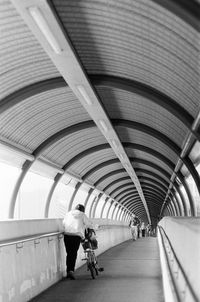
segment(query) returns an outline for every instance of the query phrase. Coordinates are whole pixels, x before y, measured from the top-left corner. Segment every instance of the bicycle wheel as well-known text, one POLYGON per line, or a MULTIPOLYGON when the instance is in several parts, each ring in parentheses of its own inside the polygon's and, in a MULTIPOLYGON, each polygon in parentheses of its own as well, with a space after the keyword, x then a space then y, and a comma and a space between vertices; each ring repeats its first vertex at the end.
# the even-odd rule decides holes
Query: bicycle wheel
POLYGON ((93 264, 95 272, 96 272, 96 275, 100 274, 99 273, 99 269, 97 259, 95 255, 94 257, 93 264))
POLYGON ((93 250, 91 253, 91 262, 93 267, 96 274, 97 276, 98 274, 98 265, 96 256, 93 250))
POLYGON ((95 271, 94 267, 92 263, 88 263, 88 268, 90 271, 92 279, 95 279, 95 271))
POLYGON ((99 273, 98 268, 97 262, 95 265, 94 263, 94 267, 97 277, 99 273))

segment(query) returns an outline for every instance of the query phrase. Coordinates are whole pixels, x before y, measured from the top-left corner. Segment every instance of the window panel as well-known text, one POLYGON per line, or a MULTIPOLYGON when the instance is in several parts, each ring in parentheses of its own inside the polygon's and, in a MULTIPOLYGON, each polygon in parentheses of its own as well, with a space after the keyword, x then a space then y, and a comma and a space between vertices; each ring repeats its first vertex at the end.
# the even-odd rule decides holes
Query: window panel
POLYGON ((54 193, 52 197, 52 200, 50 204, 49 215, 49 217, 54 218, 63 218, 66 212, 67 210, 68 212, 68 206, 72 195, 75 189, 75 187, 74 186, 70 184, 66 185, 62 183, 59 183, 56 188, 54 193))
POLYGON ((13 190, 17 180, 21 171, 20 169, 0 162, 0 209, 0 220, 3 220, 8 219, 9 209, 10 202, 13 190))
POLYGON ((51 186, 53 182, 53 180, 47 178, 33 173, 29 172, 26 176, 21 186, 18 196, 15 208, 14 218, 19 219, 25 219, 44 218, 44 213, 47 197, 51 186))

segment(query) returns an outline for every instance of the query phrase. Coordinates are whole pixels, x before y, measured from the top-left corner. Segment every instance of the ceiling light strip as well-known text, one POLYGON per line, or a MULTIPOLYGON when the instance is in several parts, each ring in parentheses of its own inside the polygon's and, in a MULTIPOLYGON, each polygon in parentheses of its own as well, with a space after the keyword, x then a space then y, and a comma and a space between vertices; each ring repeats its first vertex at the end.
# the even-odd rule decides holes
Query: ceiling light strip
POLYGON ((30 14, 39 28, 50 45, 55 53, 58 54, 59 54, 63 51, 62 50, 60 46, 48 25, 46 20, 44 16, 38 7, 34 6, 28 8, 30 14))
POLYGON ((87 105, 91 106, 93 103, 89 96, 88 95, 85 89, 82 85, 77 85, 77 88, 83 98, 87 105))

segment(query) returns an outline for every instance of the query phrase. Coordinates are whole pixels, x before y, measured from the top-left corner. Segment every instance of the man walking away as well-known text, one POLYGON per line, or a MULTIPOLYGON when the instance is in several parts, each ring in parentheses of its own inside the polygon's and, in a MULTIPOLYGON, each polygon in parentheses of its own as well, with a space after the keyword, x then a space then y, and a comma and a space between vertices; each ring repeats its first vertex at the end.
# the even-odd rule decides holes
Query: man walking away
POLYGON ((78 204, 75 208, 74 210, 67 212, 65 216, 63 221, 64 231, 64 242, 67 255, 66 258, 67 274, 67 278, 70 278, 71 280, 75 280, 74 271, 77 257, 77 253, 80 245, 81 239, 84 239, 85 235, 85 229, 88 228, 93 228, 93 225, 88 218, 84 212, 85 212, 85 208, 82 204, 78 204))

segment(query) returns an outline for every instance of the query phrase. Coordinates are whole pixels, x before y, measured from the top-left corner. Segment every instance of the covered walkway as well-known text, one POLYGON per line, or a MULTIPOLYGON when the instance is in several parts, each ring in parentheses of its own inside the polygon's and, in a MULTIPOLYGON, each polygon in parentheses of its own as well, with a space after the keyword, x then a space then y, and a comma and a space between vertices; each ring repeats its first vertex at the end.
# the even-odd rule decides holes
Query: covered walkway
POLYGON ((141 238, 135 242, 129 240, 118 245, 110 249, 98 257, 100 264, 105 270, 93 281, 86 269, 85 265, 78 269, 76 273, 77 280, 64 279, 31 301, 37 302, 48 301, 64 301, 83 302, 90 301, 101 302, 105 301, 114 302, 142 302, 146 301, 151 302, 160 302, 164 301, 163 295, 161 270, 160 265, 157 238, 153 237, 148 237, 144 238, 141 238))
POLYGON ((163 301, 162 278, 165 302, 200 302, 200 74, 200 0, 0 0, 0 302, 53 301, 75 301, 136 302, 163 301), (80 203, 84 205, 86 214, 97 228, 99 248, 96 252, 106 271, 96 280, 91 280, 85 268, 81 268, 83 251, 79 250, 77 261, 77 279, 74 283, 68 280, 61 281, 66 271, 62 221, 65 213, 75 208, 80 203), (161 261, 162 279, 159 264, 156 238, 146 238, 132 243, 129 224, 134 214, 147 230, 157 230, 161 261))

